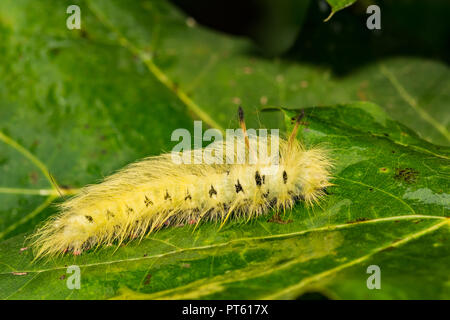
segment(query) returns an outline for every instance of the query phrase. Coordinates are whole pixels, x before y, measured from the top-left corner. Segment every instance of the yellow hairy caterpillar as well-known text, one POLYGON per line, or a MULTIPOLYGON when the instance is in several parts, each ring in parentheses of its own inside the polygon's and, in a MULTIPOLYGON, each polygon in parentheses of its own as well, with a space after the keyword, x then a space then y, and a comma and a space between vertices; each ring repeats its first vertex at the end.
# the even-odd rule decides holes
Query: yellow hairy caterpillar
MULTIPOLYGON (((124 240, 141 238, 164 227, 204 221, 218 221, 222 225, 231 218, 243 218, 248 220, 273 210, 277 213, 290 208, 298 201, 303 201, 309 205, 316 203, 325 195, 325 188, 331 185, 331 163, 323 149, 316 147, 307 150, 296 138, 297 131, 304 112, 298 115, 293 131, 287 140, 271 135, 267 136, 267 141, 278 140, 277 150, 273 146, 270 155, 250 157, 264 145, 256 136, 247 134, 242 108, 239 108, 239 118, 242 131, 242 138, 232 142, 234 153, 225 152, 222 163, 215 163, 208 158, 214 157, 229 146, 223 141, 213 142, 213 152, 199 153, 204 161, 199 164, 174 163, 172 153, 146 158, 130 165, 108 177, 101 183, 84 187, 79 194, 59 205, 60 213, 49 220, 32 236, 36 258, 57 255, 68 252, 78 255, 85 250, 102 245, 121 244, 124 240), (245 153, 238 152, 240 146, 244 147, 245 153)), ((196 150, 181 153, 183 157, 192 159, 199 156, 196 150)))

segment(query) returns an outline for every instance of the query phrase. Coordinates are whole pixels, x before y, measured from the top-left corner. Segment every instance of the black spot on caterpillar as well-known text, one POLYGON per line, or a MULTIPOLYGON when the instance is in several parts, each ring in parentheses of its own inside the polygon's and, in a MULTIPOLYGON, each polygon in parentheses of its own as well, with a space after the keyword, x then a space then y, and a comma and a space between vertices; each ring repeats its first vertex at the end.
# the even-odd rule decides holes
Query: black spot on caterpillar
MULTIPOLYGON (((247 159, 241 162, 229 162, 229 158, 236 159, 240 156, 237 151, 241 145, 246 151, 245 155, 259 149, 260 140, 256 137, 247 135, 241 109, 239 119, 245 137, 232 142, 238 146, 232 155, 224 155, 223 164, 175 164, 171 153, 145 159, 135 163, 108 177, 101 183, 87 186, 78 194, 59 205, 59 215, 47 221, 32 237, 32 246, 36 258, 57 255, 67 252, 78 254, 87 249, 101 245, 120 244, 127 239, 141 238, 164 227, 177 226, 205 221, 219 221, 223 224, 233 217, 244 217, 249 220, 272 211, 279 212, 292 207, 298 201, 303 201, 308 205, 313 205, 325 196, 325 188, 331 185, 331 163, 324 150, 318 147, 307 149, 296 138, 298 127, 303 114, 298 116, 293 130, 288 139, 270 135, 266 138, 269 145, 272 139, 278 139, 279 149, 251 164, 247 159)), ((217 149, 226 147, 225 141, 213 142, 217 149)))
POLYGON ((244 192, 242 186, 239 181, 238 179, 237 182, 235 185, 235 189, 236 193, 243 192, 244 192))
POLYGON ((209 195, 210 199, 213 195, 217 195, 217 191, 214 189, 213 185, 211 185, 211 189, 209 191, 209 195))
POLYGON ((145 197, 144 202, 147 208, 149 205, 153 205, 153 203, 146 195, 145 197))
POLYGON ((261 186, 262 184, 262 179, 258 170, 257 172, 256 170, 255 175, 255 182, 257 186, 261 186))
POLYGON ((286 184, 287 182, 288 177, 286 171, 283 171, 283 183, 286 184))

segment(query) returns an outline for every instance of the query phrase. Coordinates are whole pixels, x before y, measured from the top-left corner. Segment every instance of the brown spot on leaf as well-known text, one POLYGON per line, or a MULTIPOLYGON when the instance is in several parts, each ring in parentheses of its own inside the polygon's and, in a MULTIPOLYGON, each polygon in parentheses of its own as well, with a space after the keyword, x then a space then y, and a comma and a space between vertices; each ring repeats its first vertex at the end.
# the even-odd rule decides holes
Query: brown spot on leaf
POLYGON ((416 182, 418 177, 419 172, 416 170, 412 168, 397 168, 396 170, 396 174, 394 175, 394 179, 398 180, 403 181, 406 183, 411 184, 416 182))
POLYGON ((363 217, 361 217, 354 220, 350 221, 348 221, 347 224, 351 224, 355 223, 362 222, 370 220, 370 219, 363 217))
POLYGON ((151 279, 152 275, 151 274, 147 274, 145 278, 144 285, 146 285, 150 284, 151 279))
POLYGON ((271 217, 267 222, 282 224, 286 224, 291 223, 294 221, 290 219, 287 220, 283 220, 280 216, 279 213, 277 213, 271 217))
POLYGON ((29 175, 31 183, 34 185, 37 183, 39 177, 37 172, 36 171, 32 171, 29 175))
POLYGON ((84 29, 80 29, 79 34, 80 32, 80 35, 82 38, 89 39, 89 33, 84 29))

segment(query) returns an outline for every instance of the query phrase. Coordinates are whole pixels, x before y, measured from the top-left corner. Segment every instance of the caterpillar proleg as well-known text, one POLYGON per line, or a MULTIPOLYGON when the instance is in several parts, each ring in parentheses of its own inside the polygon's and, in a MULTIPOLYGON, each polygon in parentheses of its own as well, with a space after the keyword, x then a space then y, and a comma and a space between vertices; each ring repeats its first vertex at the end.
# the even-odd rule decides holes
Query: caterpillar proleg
MULTIPOLYGON (((78 194, 59 205, 60 213, 51 218, 32 235, 35 258, 58 255, 67 252, 77 255, 90 248, 111 244, 119 244, 128 239, 141 238, 164 227, 204 221, 217 221, 222 225, 232 218, 242 218, 249 220, 273 210, 277 212, 290 208, 298 201, 303 201, 309 205, 316 203, 325 195, 324 189, 331 184, 331 163, 325 150, 317 147, 306 149, 302 143, 295 138, 303 113, 298 116, 293 130, 288 140, 269 135, 266 143, 278 138, 278 153, 273 150, 266 156, 258 156, 251 161, 253 155, 262 148, 262 143, 258 137, 248 134, 245 125, 243 111, 239 107, 239 118, 244 138, 233 141, 234 153, 223 152, 227 147, 228 141, 216 141, 207 153, 200 153, 204 161, 200 164, 174 163, 172 153, 146 158, 130 165, 106 178, 103 182, 85 187, 78 194), (223 153, 223 163, 215 163, 207 157, 216 157, 223 153), (245 149, 244 154, 237 152, 241 146, 245 149)), ((198 153, 193 150, 181 156, 191 158, 198 157, 198 153)))

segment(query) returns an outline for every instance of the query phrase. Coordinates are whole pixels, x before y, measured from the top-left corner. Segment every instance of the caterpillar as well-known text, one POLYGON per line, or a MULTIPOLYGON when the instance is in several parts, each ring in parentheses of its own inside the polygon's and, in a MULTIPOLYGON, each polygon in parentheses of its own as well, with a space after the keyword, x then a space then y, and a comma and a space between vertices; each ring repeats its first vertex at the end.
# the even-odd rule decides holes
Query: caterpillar
MULTIPOLYGON (((267 141, 278 138, 278 150, 251 162, 249 156, 262 147, 262 142, 254 135, 248 134, 245 124, 242 108, 239 107, 239 121, 242 132, 242 138, 232 142, 235 151, 230 155, 228 151, 223 157, 223 163, 212 163, 207 160, 199 164, 174 163, 172 153, 149 157, 129 165, 108 177, 98 184, 86 186, 76 195, 59 205, 59 213, 48 220, 32 235, 35 259, 46 256, 54 256, 69 252, 76 256, 91 248, 105 245, 120 244, 124 241, 143 237, 164 227, 181 225, 189 223, 198 225, 201 221, 213 221, 221 223, 221 227, 231 218, 236 219, 243 218, 247 221, 273 210, 277 213, 292 207, 297 201, 304 201, 308 206, 317 203, 326 193, 326 187, 330 186, 332 164, 325 149, 318 147, 307 149, 296 137, 299 126, 304 115, 303 111, 298 115, 293 129, 288 139, 269 135, 267 141), (244 160, 242 153, 236 152, 244 145, 244 160)), ((215 141, 211 152, 205 153, 206 149, 202 149, 200 155, 204 161, 213 154, 227 147, 225 141, 215 141)), ((197 150, 182 153, 193 159, 199 156, 197 150)))

